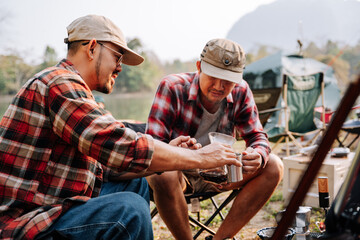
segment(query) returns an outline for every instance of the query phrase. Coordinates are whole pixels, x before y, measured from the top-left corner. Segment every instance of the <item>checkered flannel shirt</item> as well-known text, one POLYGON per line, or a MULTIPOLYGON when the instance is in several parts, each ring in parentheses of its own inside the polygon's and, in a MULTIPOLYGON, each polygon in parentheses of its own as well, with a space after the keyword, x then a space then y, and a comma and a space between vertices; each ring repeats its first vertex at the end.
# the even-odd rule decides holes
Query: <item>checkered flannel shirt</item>
MULTIPOLYGON (((199 97, 199 77, 198 73, 183 73, 181 74, 175 74, 167 76, 162 80, 157 90, 148 119, 147 129, 147 133, 162 141, 167 142, 181 135, 194 137, 199 126, 203 112, 199 97)), ((252 93, 246 81, 241 81, 241 84, 236 84, 233 90, 226 98, 226 104, 225 111, 220 121, 217 131, 231 135, 235 135, 235 129, 239 132, 241 137, 246 141, 246 145, 252 147, 263 156, 264 164, 266 164, 270 150, 269 144, 266 133, 264 131, 259 119, 258 112, 252 93)))
POLYGON ((98 107, 89 88, 71 63, 64 59, 57 66, 46 69, 36 75, 23 86, 10 105, 0 123, 0 239, 33 239, 39 233, 46 230, 59 216, 74 204, 82 203, 93 197, 98 196, 105 174, 103 166, 115 173, 120 173, 124 171, 135 172, 144 172, 150 164, 153 151, 153 141, 152 137, 138 133, 124 127, 122 123, 114 119, 110 113, 98 107))

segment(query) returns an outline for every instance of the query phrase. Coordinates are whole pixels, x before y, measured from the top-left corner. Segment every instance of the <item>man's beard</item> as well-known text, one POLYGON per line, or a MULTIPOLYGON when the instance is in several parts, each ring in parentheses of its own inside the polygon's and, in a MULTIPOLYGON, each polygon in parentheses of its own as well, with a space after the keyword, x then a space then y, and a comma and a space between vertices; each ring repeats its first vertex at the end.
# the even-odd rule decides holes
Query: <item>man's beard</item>
POLYGON ((102 86, 99 85, 96 90, 103 93, 108 94, 112 92, 112 88, 107 84, 105 84, 102 86))
MULTIPOLYGON (((96 90, 103 93, 108 94, 112 92, 112 89, 110 85, 106 83, 101 86, 100 78, 101 61, 97 61, 96 68, 95 67, 96 71, 97 85, 96 90)), ((99 56, 100 60, 102 56, 102 52, 100 52, 100 58, 99 56)))

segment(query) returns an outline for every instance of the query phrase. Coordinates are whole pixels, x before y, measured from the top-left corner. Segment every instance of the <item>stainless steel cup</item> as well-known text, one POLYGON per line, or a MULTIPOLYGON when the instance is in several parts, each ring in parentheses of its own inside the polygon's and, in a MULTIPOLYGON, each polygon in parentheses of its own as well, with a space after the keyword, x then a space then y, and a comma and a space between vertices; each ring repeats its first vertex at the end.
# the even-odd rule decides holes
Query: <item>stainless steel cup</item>
MULTIPOLYGON (((227 165, 227 182, 231 183, 235 182, 239 182, 243 180, 242 167, 240 167, 233 165, 227 165)), ((237 160, 241 162, 242 156, 242 154, 240 153, 236 153, 237 160)))
MULTIPOLYGON (((206 181, 218 183, 218 184, 227 182, 227 175, 228 169, 226 165, 220 167, 209 169, 200 169, 199 172, 200 176, 206 181)), ((210 143, 218 142, 232 146, 235 143, 236 139, 232 136, 221 133, 215 132, 211 132, 207 135, 209 135, 210 143)))

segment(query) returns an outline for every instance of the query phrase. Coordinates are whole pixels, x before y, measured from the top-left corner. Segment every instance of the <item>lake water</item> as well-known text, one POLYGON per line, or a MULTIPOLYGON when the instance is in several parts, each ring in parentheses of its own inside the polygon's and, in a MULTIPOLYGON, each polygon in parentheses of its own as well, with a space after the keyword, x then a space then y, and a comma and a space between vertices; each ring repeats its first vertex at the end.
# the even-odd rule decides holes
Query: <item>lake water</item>
MULTIPOLYGON (((150 110, 153 99, 155 93, 140 93, 128 94, 130 93, 123 94, 120 93, 116 94, 111 94, 107 95, 101 94, 105 100, 106 109, 110 111, 116 119, 130 119, 142 121, 146 121, 150 110)), ((12 100, 12 96, 0 96, 0 116, 1 118, 12 100)))

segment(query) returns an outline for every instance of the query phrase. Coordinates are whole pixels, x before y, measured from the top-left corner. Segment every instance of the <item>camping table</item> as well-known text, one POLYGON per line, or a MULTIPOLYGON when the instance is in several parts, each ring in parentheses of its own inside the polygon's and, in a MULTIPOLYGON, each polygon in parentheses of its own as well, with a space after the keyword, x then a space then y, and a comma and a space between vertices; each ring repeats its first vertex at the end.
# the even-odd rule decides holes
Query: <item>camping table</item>
MULTIPOLYGON (((341 158, 337 157, 333 157, 329 154, 327 155, 317 176, 318 177, 321 176, 328 177, 329 191, 330 199, 330 203, 332 202, 345 178, 354 156, 353 151, 346 156, 341 158)), ((298 184, 300 179, 307 168, 308 164, 311 159, 311 157, 300 154, 296 154, 288 157, 284 157, 283 161, 285 169, 284 168, 283 189, 283 196, 287 205, 298 184)), ((316 179, 307 193, 306 197, 303 203, 306 206, 319 207, 319 199, 317 178, 316 179)))

